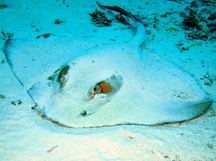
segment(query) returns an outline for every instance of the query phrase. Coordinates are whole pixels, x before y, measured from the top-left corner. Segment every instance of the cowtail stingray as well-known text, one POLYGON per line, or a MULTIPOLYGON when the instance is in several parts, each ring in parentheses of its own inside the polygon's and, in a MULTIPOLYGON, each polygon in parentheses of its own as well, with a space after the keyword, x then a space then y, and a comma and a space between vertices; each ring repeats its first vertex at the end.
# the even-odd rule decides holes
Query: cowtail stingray
MULTIPOLYGON (((175 64, 167 60, 158 54, 153 52, 142 50, 140 46, 144 43, 146 35, 145 27, 138 17, 119 7, 115 6, 103 6, 97 2, 100 8, 117 12, 130 18, 135 22, 137 28, 136 33, 132 39, 127 42, 117 42, 94 47, 86 50, 81 54, 76 54, 72 53, 70 57, 57 67, 51 67, 53 57, 47 58, 41 53, 37 53, 39 60, 38 62, 31 57, 28 58, 27 53, 34 52, 29 47, 27 42, 22 44, 23 48, 20 50, 21 45, 17 45, 15 39, 8 39, 5 43, 4 51, 8 62, 13 72, 19 81, 26 89, 29 95, 36 104, 31 108, 40 116, 44 119, 62 127, 73 128, 95 128, 108 127, 122 125, 157 125, 181 122, 195 118, 206 112, 212 104, 212 100, 189 73, 180 68, 175 64), (48 68, 52 73, 48 74, 44 71, 42 75, 43 66, 48 68), (28 63, 24 63, 25 59, 29 59, 28 63), (40 70, 33 70, 39 66, 40 70)), ((68 43, 62 44, 61 49, 62 53, 68 53, 67 48, 70 44, 68 43)), ((52 46, 59 45, 59 43, 49 42, 51 48, 52 46)), ((39 48, 36 42, 29 42, 36 46, 35 48, 39 48)), ((56 54, 59 54, 57 50, 49 49, 56 54)))

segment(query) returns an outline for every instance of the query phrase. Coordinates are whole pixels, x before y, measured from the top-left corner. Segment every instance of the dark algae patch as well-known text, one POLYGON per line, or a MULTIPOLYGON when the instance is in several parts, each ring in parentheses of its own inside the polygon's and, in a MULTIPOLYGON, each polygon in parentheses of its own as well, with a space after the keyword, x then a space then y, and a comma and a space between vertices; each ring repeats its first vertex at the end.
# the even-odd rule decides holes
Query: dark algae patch
POLYGON ((0 94, 0 99, 5 99, 6 97, 2 94, 0 94))
POLYGON ((66 23, 66 22, 59 19, 56 19, 54 22, 54 24, 57 24, 66 23))
POLYGON ((187 30, 187 35, 189 39, 193 39, 208 40, 214 40, 216 37, 215 30, 216 32, 216 7, 215 2, 214 2, 210 0, 201 0, 199 1, 192 1, 189 6, 186 7, 184 12, 181 13, 181 17, 182 15, 184 19, 183 20, 182 25, 185 30, 187 30))
POLYGON ((8 7, 8 5, 4 4, 0 4, 0 9, 3 9, 8 7))
POLYGON ((112 21, 113 21, 112 19, 108 19, 104 13, 100 11, 97 10, 97 8, 94 12, 89 14, 91 16, 92 22, 95 26, 100 27, 112 26, 111 25, 112 21))

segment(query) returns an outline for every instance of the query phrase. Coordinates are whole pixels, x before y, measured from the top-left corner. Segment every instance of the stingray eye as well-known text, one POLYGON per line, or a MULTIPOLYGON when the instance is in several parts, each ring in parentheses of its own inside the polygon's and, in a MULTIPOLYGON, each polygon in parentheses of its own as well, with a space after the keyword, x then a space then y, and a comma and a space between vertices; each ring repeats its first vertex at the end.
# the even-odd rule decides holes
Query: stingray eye
POLYGON ((93 96, 97 94, 100 94, 102 89, 101 88, 98 84, 90 91, 90 96, 93 96))
POLYGON ((112 91, 112 86, 109 84, 103 81, 104 82, 101 82, 97 84, 96 85, 90 92, 90 96, 95 96, 93 95, 104 93, 104 94, 109 93, 112 91))
POLYGON ((58 81, 59 81, 61 87, 63 87, 65 85, 66 81, 65 75, 66 75, 70 67, 68 66, 70 65, 67 65, 63 67, 59 73, 58 77, 58 81))
POLYGON ((94 84, 94 85, 90 87, 86 94, 87 94, 87 99, 85 100, 92 100, 94 98, 99 98, 107 101, 108 100, 119 91, 123 83, 123 81, 122 76, 118 75, 112 75, 111 77, 105 78, 105 79, 94 84))

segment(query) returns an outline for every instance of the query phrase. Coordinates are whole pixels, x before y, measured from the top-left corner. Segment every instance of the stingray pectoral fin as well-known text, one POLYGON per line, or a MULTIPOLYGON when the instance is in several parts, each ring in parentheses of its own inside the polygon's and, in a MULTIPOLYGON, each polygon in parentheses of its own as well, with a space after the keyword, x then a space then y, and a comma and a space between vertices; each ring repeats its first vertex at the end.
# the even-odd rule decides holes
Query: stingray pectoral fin
POLYGON ((213 101, 211 100, 207 101, 195 104, 190 107, 194 109, 196 113, 194 114, 197 115, 193 118, 195 118, 201 115, 207 111, 211 106, 213 103, 213 102, 213 101))
MULTIPOLYGON (((211 106, 213 102, 214 101, 208 100, 206 101, 201 101, 194 103, 189 102, 181 103, 177 103, 179 104, 175 106, 177 107, 171 111, 170 110, 171 115, 169 115, 171 119, 172 120, 166 122, 170 122, 179 122, 193 119, 199 116, 200 116, 206 112, 211 106)), ((166 120, 164 121, 165 123, 166 121, 166 120)))
POLYGON ((153 108, 155 108, 154 113, 152 110, 151 114, 146 120, 142 120, 146 123, 143 124, 152 125, 158 125, 162 124, 171 123, 181 122, 193 119, 200 116, 206 112, 211 106, 213 102, 212 100, 206 99, 206 100, 194 102, 186 101, 188 102, 176 101, 165 101, 167 102, 161 101, 157 101, 159 102, 152 107, 153 108))
POLYGON ((55 69, 59 68, 66 60, 72 57, 76 57, 77 55, 81 55, 83 50, 83 46, 81 49, 78 45, 71 42, 71 38, 63 37, 65 38, 53 36, 49 38, 43 39, 45 38, 39 39, 32 38, 24 39, 8 39, 5 43, 4 48, 4 52, 8 63, 10 67, 14 74, 22 85, 27 89, 40 80, 43 80, 47 78, 47 76, 51 75, 55 69))

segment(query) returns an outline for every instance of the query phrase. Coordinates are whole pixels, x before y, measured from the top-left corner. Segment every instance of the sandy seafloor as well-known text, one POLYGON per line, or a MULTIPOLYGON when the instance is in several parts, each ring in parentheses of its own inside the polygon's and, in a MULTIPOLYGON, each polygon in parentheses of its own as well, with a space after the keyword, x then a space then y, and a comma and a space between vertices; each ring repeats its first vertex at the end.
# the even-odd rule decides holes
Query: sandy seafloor
MULTIPOLYGON (((4 36, 1 34, 0 75, 0 158, 1 161, 19 161, 30 160, 34 161, 63 160, 89 160, 93 161, 106 160, 120 160, 125 161, 134 160, 141 160, 152 161, 156 160, 195 161, 212 161, 216 160, 216 111, 216 103, 200 118, 188 123, 187 122, 176 126, 155 127, 139 126, 122 126, 106 128, 92 129, 68 129, 55 126, 37 116, 31 108, 32 101, 26 93, 25 87, 22 87, 12 73, 7 63, 3 52, 4 42, 4 36), (18 104, 19 99, 22 103, 18 104)), ((6 4, 8 7, 1 7, 0 12, 0 30, 6 33, 13 33, 13 39, 20 38, 26 39, 47 33, 51 33, 58 37, 67 37, 67 35, 72 35, 74 46, 86 49, 87 48, 115 41, 115 42, 128 41, 133 35, 133 30, 124 25, 114 21, 110 27, 97 27, 91 23, 91 19, 89 15, 98 7, 94 0, 29 0, 0 0, 0 5, 6 4), (59 19, 66 22, 59 24, 54 24, 55 19, 59 19)), ((186 32, 182 26, 183 17, 180 16, 180 12, 184 12, 186 7, 190 5, 191 1, 143 0, 126 0, 122 1, 106 0, 100 2, 105 5, 116 5, 127 9, 134 14, 139 14, 144 23, 148 25, 146 29, 149 33, 143 46, 143 50, 155 51, 177 64, 194 75, 198 82, 215 101, 216 97, 216 63, 215 42, 212 37, 206 40, 194 39, 188 40, 186 32), (167 16, 160 16, 167 13, 167 16), (171 27, 176 29, 169 29, 171 27), (185 48, 188 50, 181 50, 185 48)))

